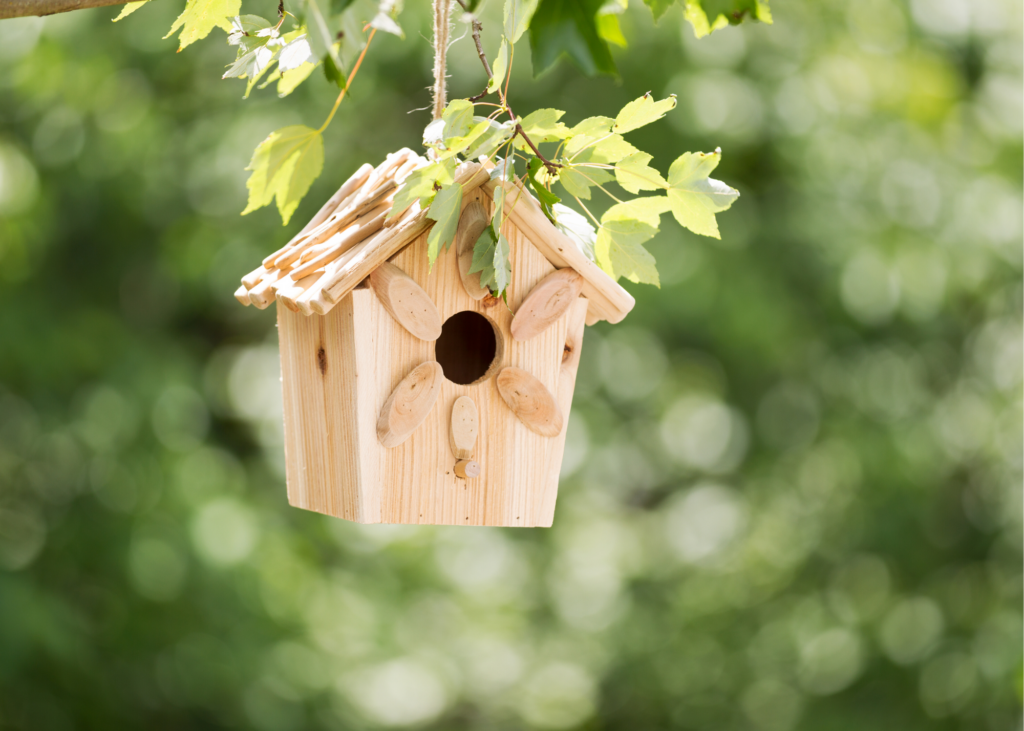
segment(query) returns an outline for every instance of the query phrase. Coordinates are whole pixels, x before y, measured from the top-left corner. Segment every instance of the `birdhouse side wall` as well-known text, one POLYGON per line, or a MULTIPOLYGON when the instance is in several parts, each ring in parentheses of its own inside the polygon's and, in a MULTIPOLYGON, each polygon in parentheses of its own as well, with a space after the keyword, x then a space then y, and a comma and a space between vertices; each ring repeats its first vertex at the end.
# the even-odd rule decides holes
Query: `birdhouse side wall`
POLYGON ((363 452, 360 445, 376 435, 361 433, 358 414, 372 408, 373 394, 367 393, 367 378, 360 379, 356 369, 356 343, 351 298, 346 298, 326 316, 306 316, 278 306, 278 330, 281 360, 286 469, 289 502, 294 506, 360 522, 379 522, 379 505, 369 496, 360 494, 360 487, 371 481, 372 475, 363 475, 371 466, 361 459, 363 452))

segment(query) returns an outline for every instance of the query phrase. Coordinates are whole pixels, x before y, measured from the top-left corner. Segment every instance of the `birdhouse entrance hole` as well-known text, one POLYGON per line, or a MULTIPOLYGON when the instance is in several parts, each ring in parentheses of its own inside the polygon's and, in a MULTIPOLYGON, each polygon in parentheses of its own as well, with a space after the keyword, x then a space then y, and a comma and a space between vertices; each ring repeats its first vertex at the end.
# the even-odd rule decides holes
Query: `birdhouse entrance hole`
POLYGON ((441 335, 435 342, 435 359, 441 365, 445 377, 456 384, 467 385, 477 382, 487 375, 489 369, 497 360, 500 353, 500 342, 497 329, 487 317, 472 311, 463 311, 452 316, 443 324, 441 335))

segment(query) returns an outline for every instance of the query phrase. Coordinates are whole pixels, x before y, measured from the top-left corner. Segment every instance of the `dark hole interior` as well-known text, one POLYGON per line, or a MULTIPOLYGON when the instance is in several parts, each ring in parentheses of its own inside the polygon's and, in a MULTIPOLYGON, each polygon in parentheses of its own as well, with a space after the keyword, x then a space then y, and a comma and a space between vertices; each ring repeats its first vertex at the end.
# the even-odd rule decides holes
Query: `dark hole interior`
POLYGON ((497 350, 496 334, 489 320, 476 312, 464 311, 451 316, 442 326, 442 333, 435 343, 435 359, 441 365, 445 378, 457 384, 464 385, 472 383, 483 377, 495 358, 497 350))

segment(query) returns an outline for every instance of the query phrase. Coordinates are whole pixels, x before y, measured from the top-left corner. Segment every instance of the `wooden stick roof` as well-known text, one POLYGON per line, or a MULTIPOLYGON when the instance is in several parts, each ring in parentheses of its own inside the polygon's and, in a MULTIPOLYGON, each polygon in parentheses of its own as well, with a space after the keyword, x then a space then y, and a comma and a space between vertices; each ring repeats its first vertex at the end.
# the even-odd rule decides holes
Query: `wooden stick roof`
MULTIPOLYGON (((406 148, 392 154, 375 169, 367 164, 357 170, 288 244, 266 257, 260 267, 245 276, 235 296, 242 304, 265 308, 276 299, 288 309, 308 315, 327 313, 374 270, 434 225, 417 202, 385 222, 396 192, 409 174, 429 161, 406 148)), ((588 325, 601 320, 619 323, 635 304, 632 296, 579 250, 577 246, 547 219, 535 198, 518 183, 492 181, 486 168, 475 162, 465 162, 457 168, 455 178, 467 191, 483 186, 492 196, 496 185, 505 185, 507 217, 556 268, 573 267, 584 279, 582 293, 589 298, 588 325)))

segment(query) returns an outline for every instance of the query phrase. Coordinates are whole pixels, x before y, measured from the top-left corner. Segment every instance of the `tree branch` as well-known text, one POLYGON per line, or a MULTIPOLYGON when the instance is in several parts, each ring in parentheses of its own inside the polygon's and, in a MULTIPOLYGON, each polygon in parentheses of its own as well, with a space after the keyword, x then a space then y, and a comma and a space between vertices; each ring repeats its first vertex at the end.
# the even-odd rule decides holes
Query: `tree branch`
POLYGON ((488 80, 494 75, 482 47, 481 35, 482 25, 476 15, 470 12, 464 0, 456 0, 464 11, 471 14, 472 20, 472 35, 477 51, 479 57, 484 67, 488 80))
POLYGON ((543 156, 537 147, 524 131, 521 124, 517 123, 515 130, 517 135, 521 136, 534 153, 542 162, 551 174, 555 174, 557 169, 563 166, 550 161, 543 156))
POLYGON ((30 16, 43 16, 67 12, 82 9, 115 5, 122 5, 131 0, 4 0, 0 5, 0 19, 30 16))

